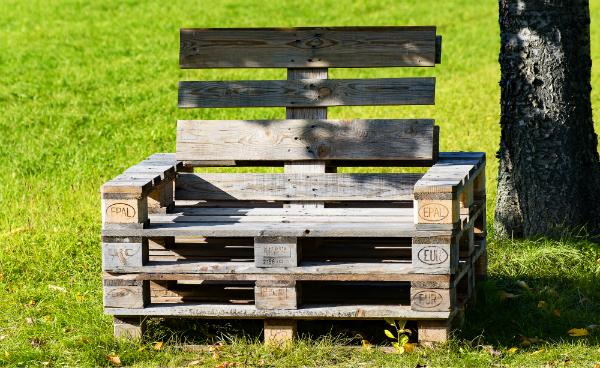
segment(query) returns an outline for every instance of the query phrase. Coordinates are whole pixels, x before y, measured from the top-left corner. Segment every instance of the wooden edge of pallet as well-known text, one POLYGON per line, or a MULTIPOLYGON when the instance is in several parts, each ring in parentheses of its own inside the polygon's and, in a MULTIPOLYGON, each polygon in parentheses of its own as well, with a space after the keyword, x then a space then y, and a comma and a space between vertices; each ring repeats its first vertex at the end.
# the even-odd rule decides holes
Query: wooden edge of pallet
POLYGON ((143 308, 118 308, 108 307, 104 308, 104 313, 108 315, 123 316, 179 317, 241 319, 287 318, 300 319, 382 319, 386 318, 407 319, 449 319, 454 312, 448 311, 437 312, 421 311, 413 311, 409 305, 356 305, 348 306, 324 305, 311 305, 303 306, 297 309, 258 309, 253 305, 205 304, 195 304, 187 303, 179 305, 150 304, 143 308))

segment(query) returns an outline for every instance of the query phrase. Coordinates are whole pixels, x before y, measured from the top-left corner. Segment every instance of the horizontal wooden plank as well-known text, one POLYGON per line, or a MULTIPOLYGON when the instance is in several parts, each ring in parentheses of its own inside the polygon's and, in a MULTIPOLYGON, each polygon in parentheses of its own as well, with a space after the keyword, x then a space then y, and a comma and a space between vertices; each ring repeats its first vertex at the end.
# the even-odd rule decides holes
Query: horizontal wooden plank
POLYGON ((415 185, 414 190, 416 199, 456 199, 464 187, 465 187, 474 181, 475 177, 485 170, 485 153, 472 152, 470 153, 459 152, 455 153, 442 153, 436 164, 431 167, 415 185))
POLYGON ((181 200, 203 199, 208 200, 274 200, 278 201, 297 200, 317 200, 321 201, 342 200, 413 200, 413 186, 421 178, 423 174, 342 174, 328 173, 306 174, 261 174, 257 173, 239 174, 220 173, 214 174, 205 174, 181 173, 176 182, 176 199, 181 200))
POLYGON ((180 81, 179 86, 179 108, 240 107, 316 107, 339 106, 392 105, 430 105, 435 103, 435 78, 389 78, 387 79, 311 79, 289 80, 247 81, 180 81))
POLYGON ((152 304, 142 309, 124 308, 104 308, 105 313, 110 315, 127 316, 146 316, 220 318, 277 318, 318 319, 380 319, 384 318, 405 319, 446 319, 451 317, 454 312, 438 312, 416 311, 411 310, 410 306, 394 305, 354 305, 350 306, 330 305, 307 305, 294 310, 272 309, 274 310, 258 309, 252 305, 218 304, 152 304))
POLYGON ((420 160, 432 160, 434 152, 433 135, 433 120, 402 120, 390 119, 368 120, 314 120, 294 119, 292 120, 264 120, 254 121, 232 120, 225 121, 193 120, 178 121, 177 132, 177 159, 181 161, 261 161, 338 160, 378 160, 398 162, 420 160))
POLYGON ((199 207, 175 207, 171 214, 178 214, 182 216, 278 216, 372 216, 386 216, 409 217, 413 215, 412 208, 280 208, 255 207, 245 208, 219 208, 211 207, 207 208, 199 207))
POLYGON ((349 223, 345 222, 317 223, 297 222, 293 223, 285 222, 256 222, 252 223, 244 222, 203 222, 183 223, 175 222, 153 223, 153 215, 149 215, 150 223, 143 229, 123 228, 106 226, 102 231, 103 236, 205 236, 228 237, 282 236, 303 237, 404 237, 446 235, 452 233, 452 228, 437 230, 417 230, 412 220, 390 221, 386 223, 370 222, 357 222, 349 223))
POLYGON ((366 67, 421 66, 434 66, 436 57, 436 27, 332 27, 330 28, 249 28, 215 29, 180 29, 180 67, 186 68, 271 68, 275 67, 292 68, 366 67))

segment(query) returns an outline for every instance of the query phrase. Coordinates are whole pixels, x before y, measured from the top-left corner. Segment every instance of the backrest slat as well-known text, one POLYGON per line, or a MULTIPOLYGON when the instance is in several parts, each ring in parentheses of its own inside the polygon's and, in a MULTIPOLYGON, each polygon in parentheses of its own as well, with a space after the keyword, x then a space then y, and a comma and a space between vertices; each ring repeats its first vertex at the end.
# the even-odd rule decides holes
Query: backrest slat
POLYGON ((434 161, 434 135, 433 120, 406 120, 384 119, 342 121, 338 120, 314 120, 292 119, 290 120, 268 120, 254 121, 232 120, 225 121, 193 120, 178 121, 177 134, 177 159, 183 161, 205 160, 210 161, 280 161, 317 160, 335 161, 340 160, 358 161, 365 160, 381 160, 397 163, 415 160, 434 161))
POLYGON ((435 103, 435 78, 390 78, 386 79, 315 79, 293 80, 245 81, 183 81, 179 83, 179 108, 243 107, 311 107, 377 105, 430 105, 435 103))
POLYGON ((267 28, 245 29, 182 29, 180 33, 180 67, 185 68, 286 68, 379 67, 417 66, 422 67, 434 66, 436 59, 436 27, 333 27, 331 28, 267 28))

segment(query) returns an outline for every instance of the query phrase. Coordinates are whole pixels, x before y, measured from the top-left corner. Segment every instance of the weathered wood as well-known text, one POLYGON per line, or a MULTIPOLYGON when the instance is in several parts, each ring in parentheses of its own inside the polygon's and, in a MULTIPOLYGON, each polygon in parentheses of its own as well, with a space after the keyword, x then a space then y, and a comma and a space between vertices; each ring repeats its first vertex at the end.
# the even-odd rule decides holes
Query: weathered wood
POLYGON ((427 320, 432 319, 446 319, 451 316, 451 312, 447 311, 438 312, 410 310, 410 306, 398 305, 354 305, 350 306, 330 305, 307 305, 295 310, 275 309, 271 310, 263 309, 257 309, 252 305, 206 304, 176 304, 168 306, 160 305, 150 305, 143 309, 123 308, 105 308, 105 313, 111 315, 132 316, 176 317, 223 318, 270 318, 321 319, 381 319, 386 318, 427 320))
POLYGON ((275 67, 294 68, 361 67, 422 66, 434 66, 436 53, 436 27, 331 27, 329 28, 276 28, 180 29, 180 67, 185 68, 269 68, 275 67))
POLYGON ((179 108, 239 107, 315 107, 338 106, 391 105, 434 105, 435 85, 435 78, 388 78, 386 79, 309 79, 256 81, 208 81, 204 82, 190 81, 180 81, 179 86, 179 108))
POLYGON ((413 200, 413 186, 421 178, 423 174, 339 174, 329 173, 313 174, 309 173, 263 174, 259 173, 237 174, 220 173, 210 174, 189 174, 181 173, 176 184, 176 197, 180 200, 202 199, 207 200, 307 200, 319 201, 342 200, 413 200))
POLYGON ((395 120, 391 119, 342 121, 336 120, 310 120, 294 119, 282 121, 247 121, 233 120, 225 121, 185 120, 178 121, 177 134, 177 158, 182 161, 215 161, 230 160, 257 161, 340 160, 383 160, 399 162, 406 160, 431 160, 433 156, 433 120, 395 120))
POLYGON ((103 300, 105 308, 144 308, 150 301, 150 297, 149 282, 145 280, 128 280, 106 279, 104 281, 104 287, 103 300))
POLYGON ((147 239, 140 239, 140 241, 131 243, 127 242, 114 243, 106 242, 102 242, 102 267, 104 271, 117 271, 124 267, 140 267, 148 262, 148 243, 147 239))
POLYGON ((255 307, 258 309, 297 309, 300 302, 300 285, 297 285, 296 281, 257 281, 255 288, 255 307))
POLYGON ((145 328, 145 318, 136 316, 132 317, 127 317, 115 316, 113 321, 114 331, 114 337, 118 339, 138 340, 142 339, 145 328))
MULTIPOLYGON (((328 170, 325 161, 301 161, 299 162, 286 162, 284 166, 284 173, 289 174, 315 174, 324 173, 328 170)), ((286 119, 327 119, 327 107, 286 107, 286 119)), ((292 81, 308 79, 313 79, 319 81, 326 81, 328 77, 328 69, 324 68, 319 68, 297 69, 291 68, 287 70, 287 77, 288 81, 292 81)), ((284 203, 284 207, 291 208, 324 208, 324 202, 320 201, 292 201, 284 203)))
POLYGON ((414 270, 413 272, 427 274, 452 274, 456 272, 459 262, 459 247, 454 236, 447 236, 443 237, 414 237, 412 247, 412 262, 414 270))
POLYGON ((418 339, 419 343, 426 346, 430 346, 448 341, 450 334, 450 322, 447 320, 419 320, 418 323, 418 339))
POLYGON ((144 223, 148 221, 148 212, 147 197, 141 197, 143 198, 123 199, 102 199, 102 223, 105 228, 110 224, 127 225, 134 227, 142 227, 144 223))
MULTIPOLYGON (((152 221, 144 228, 104 228, 102 232, 103 236, 144 236, 149 237, 172 236, 238 237, 278 236, 299 237, 402 237, 425 236, 447 235, 452 233, 452 228, 446 229, 417 229, 412 221, 391 221, 387 223, 365 222, 346 223, 342 218, 340 222, 315 223, 301 222, 290 223, 284 222, 274 223, 257 222, 253 223, 244 222, 240 223, 222 222, 206 223, 187 223, 171 222, 157 223, 152 221)), ((154 215, 150 215, 151 220, 154 215)))
POLYGON ((254 237, 254 251, 255 265, 262 268, 269 267, 297 267, 299 260, 299 250, 296 237, 254 237))
POLYGON ((268 319, 264 321, 264 340, 266 344, 271 345, 281 346, 291 342, 294 338, 297 333, 297 320, 270 320, 268 319))
POLYGON ((149 193, 148 198, 148 209, 149 213, 166 213, 170 208, 174 206, 174 180, 164 182, 159 185, 149 193))
POLYGON ((416 311, 451 311, 455 308, 456 294, 455 288, 443 289, 428 289, 416 287, 411 287, 411 308, 416 311))

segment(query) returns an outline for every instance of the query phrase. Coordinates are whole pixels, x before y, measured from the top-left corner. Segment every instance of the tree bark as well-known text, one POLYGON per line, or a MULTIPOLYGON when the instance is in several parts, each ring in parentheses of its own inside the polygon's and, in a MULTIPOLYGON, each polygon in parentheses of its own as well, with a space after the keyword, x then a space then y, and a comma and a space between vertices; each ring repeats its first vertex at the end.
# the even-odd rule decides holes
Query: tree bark
POLYGON ((499 159, 498 188, 494 230, 498 236, 526 237, 540 235, 554 236, 568 229, 576 229, 586 225, 591 232, 598 232, 600 219, 600 165, 592 118, 590 77, 591 73, 589 0, 499 0, 499 20, 501 32, 501 45, 499 61, 501 66, 501 143, 497 155, 499 159))

